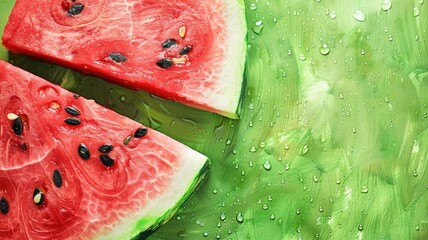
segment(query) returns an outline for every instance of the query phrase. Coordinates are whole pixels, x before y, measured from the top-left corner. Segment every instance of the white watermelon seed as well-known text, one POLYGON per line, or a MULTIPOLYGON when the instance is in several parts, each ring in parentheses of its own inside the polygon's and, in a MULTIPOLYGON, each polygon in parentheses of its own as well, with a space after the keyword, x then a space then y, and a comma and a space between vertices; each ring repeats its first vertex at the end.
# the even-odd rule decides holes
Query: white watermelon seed
POLYGON ((128 145, 132 138, 132 135, 128 135, 124 140, 123 143, 124 145, 128 145))
POLYGON ((178 64, 183 64, 187 62, 187 60, 186 56, 182 56, 179 58, 172 58, 173 63, 178 64))
POLYGON ((33 200, 36 205, 42 205, 44 202, 44 197, 45 199, 43 192, 38 188, 36 188, 33 193, 33 200))
POLYGON ((7 117, 9 120, 14 120, 18 118, 19 116, 13 113, 9 113, 8 112, 7 117))
POLYGON ((50 108, 54 110, 58 110, 56 109, 60 108, 60 105, 56 102, 54 101, 50 103, 50 108))
POLYGON ((183 26, 179 28, 179 32, 178 32, 180 37, 183 38, 185 37, 187 30, 186 26, 183 26))

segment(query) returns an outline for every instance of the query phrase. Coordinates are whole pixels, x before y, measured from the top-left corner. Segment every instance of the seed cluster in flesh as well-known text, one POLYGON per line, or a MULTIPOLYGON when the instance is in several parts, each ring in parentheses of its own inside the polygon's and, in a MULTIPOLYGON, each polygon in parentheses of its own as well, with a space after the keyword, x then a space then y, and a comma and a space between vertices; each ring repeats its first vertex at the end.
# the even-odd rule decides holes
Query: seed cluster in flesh
MULTIPOLYGON (((113 151, 113 146, 110 144, 104 144, 100 146, 99 145, 98 150, 102 154, 98 156, 100 161, 104 166, 109 167, 113 166, 115 162, 116 161, 107 154, 113 151)), ((136 130, 133 135, 129 135, 124 141, 123 144, 126 145, 132 140, 132 136, 135 138, 141 138, 145 136, 148 132, 148 128, 141 127, 136 130)), ((87 160, 90 159, 91 153, 90 155, 90 150, 85 143, 80 143, 77 150, 79 155, 83 160, 87 160)))
MULTIPOLYGON (((176 57, 172 58, 167 57, 159 59, 156 63, 157 66, 164 69, 167 69, 171 67, 175 64, 185 64, 188 60, 188 55, 192 49, 192 47, 193 46, 187 45, 180 49, 179 54, 180 57, 176 57)), ((162 49, 166 50, 172 48, 179 46, 179 42, 175 39, 174 38, 170 38, 166 40, 161 44, 162 49)), ((183 26, 179 28, 178 34, 180 38, 184 38, 188 29, 184 26, 183 26)))

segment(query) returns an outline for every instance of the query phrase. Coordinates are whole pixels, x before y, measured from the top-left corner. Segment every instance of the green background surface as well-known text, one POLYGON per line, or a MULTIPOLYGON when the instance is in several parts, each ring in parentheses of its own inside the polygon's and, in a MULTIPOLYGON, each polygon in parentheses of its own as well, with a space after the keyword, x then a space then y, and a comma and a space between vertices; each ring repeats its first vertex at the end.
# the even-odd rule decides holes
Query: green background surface
MULTIPOLYGON (((249 0, 245 2, 248 28, 247 83, 241 119, 232 120, 213 114, 197 110, 141 92, 130 91, 89 76, 84 76, 64 68, 43 63, 26 57, 11 55, 13 63, 104 105, 173 137, 210 157, 212 164, 209 176, 169 222, 152 235, 150 239, 404 239, 428 239, 428 4, 421 0, 360 0, 350 1, 328 0, 249 0)), ((4 25, 13 0, 0 0, 0 26, 4 25)), ((0 55, 4 59, 7 53, 1 48, 0 55)))

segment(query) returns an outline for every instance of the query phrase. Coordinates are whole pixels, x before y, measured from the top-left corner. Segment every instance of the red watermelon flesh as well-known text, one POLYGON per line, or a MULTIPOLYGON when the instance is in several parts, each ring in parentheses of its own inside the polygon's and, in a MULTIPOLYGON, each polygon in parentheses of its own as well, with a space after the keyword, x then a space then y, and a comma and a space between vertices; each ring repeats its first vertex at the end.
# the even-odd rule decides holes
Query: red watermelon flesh
POLYGON ((112 82, 136 90, 142 89, 160 96, 178 101, 191 106, 236 118, 239 107, 244 72, 246 27, 242 0, 215 0, 211 1, 197 0, 166 1, 152 0, 101 0, 97 1, 83 0, 17 0, 4 32, 3 39, 4 46, 13 51, 38 57, 87 73, 99 76, 112 82))
POLYGON ((152 231, 153 227, 170 217, 174 210, 194 188, 204 174, 207 164, 207 158, 170 138, 103 107, 90 100, 79 97, 51 83, 0 60, 0 199, 0 239, 7 239, 122 239, 131 238, 143 231, 152 231), (108 153, 99 152, 98 148, 105 145, 110 145, 114 148, 108 153), (86 148, 78 148, 83 143, 86 148), (87 157, 86 149, 91 153, 87 157))

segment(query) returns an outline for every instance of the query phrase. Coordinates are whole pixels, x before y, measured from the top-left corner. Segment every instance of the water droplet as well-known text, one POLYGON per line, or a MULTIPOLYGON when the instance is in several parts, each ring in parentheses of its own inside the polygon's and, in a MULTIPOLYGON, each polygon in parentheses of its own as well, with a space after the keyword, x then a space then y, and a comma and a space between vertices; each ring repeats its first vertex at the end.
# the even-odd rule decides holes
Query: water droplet
POLYGON ((391 35, 388 36, 388 41, 393 41, 393 36, 391 35))
POLYGON ((236 216, 236 220, 240 223, 242 223, 244 220, 244 216, 240 213, 239 212, 236 216))
POLYGON ((418 176, 418 173, 415 169, 413 172, 413 176, 416 177, 418 176))
POLYGON ((263 210, 266 210, 270 207, 266 204, 264 204, 262 207, 263 210))
POLYGON ((218 232, 216 235, 216 239, 221 239, 221 236, 218 232))
POLYGON ((302 61, 305 61, 306 60, 306 56, 303 54, 299 54, 298 59, 302 61))
POLYGON ((287 162, 284 167, 284 169, 288 171, 290 168, 290 166, 287 162))
POLYGON ((284 148, 286 149, 284 150, 289 150, 289 145, 287 144, 285 144, 284 148))
POLYGON ((213 194, 217 194, 218 190, 215 188, 212 190, 213 194))
POLYGON ((255 153, 257 151, 256 147, 252 146, 249 150, 251 153, 255 153))
POLYGON ((301 151, 301 155, 304 155, 308 153, 309 149, 308 145, 306 144, 302 147, 301 151))
POLYGON ((271 163, 268 161, 266 161, 263 165, 264 168, 269 171, 270 169, 271 171, 271 163))
POLYGON ((296 214, 299 215, 301 214, 299 213, 301 213, 299 209, 296 209, 296 214))
POLYGON ((336 19, 337 15, 338 14, 334 11, 332 11, 330 15, 330 16, 332 19, 336 19))
POLYGON ((223 221, 227 220, 226 219, 226 214, 224 213, 223 212, 220 216, 220 220, 223 221))
POLYGON ((275 215, 273 213, 270 215, 270 219, 273 220, 275 219, 275 215))
POLYGON ((319 180, 317 176, 313 176, 313 180, 316 184, 317 182, 318 184, 319 180))
POLYGON ((330 48, 325 44, 323 44, 319 49, 320 53, 323 55, 328 55, 330 52, 330 48))
POLYGON ((209 235, 209 233, 208 232, 204 232, 203 235, 204 237, 208 237, 209 235))
POLYGON ((268 197, 268 201, 272 201, 273 199, 273 197, 269 195, 268 197))
POLYGON ((255 3, 251 3, 249 6, 249 9, 253 11, 255 11, 257 9, 257 5, 255 3))
POLYGON ((388 11, 390 8, 391 10, 392 4, 390 0, 383 0, 381 7, 383 9, 381 10, 388 11))
POLYGON ((361 231, 363 231, 363 225, 361 224, 358 225, 358 230, 361 231))
POLYGON ((414 7, 413 11, 414 17, 418 17, 420 14, 420 12, 419 7, 414 7))
POLYGON ((352 128, 352 132, 355 133, 357 132, 356 128, 352 128))
POLYGON ((263 21, 261 20, 257 21, 256 20, 255 24, 252 28, 253 32, 258 35, 260 35, 264 27, 263 21))
POLYGON ((339 95, 339 99, 344 99, 344 96, 341 92, 339 95))
POLYGON ((325 9, 324 13, 325 15, 329 15, 330 13, 329 9, 325 9))
POLYGON ((319 209, 320 212, 323 212, 324 210, 321 206, 319 209))
POLYGON ((121 102, 125 102, 126 100, 126 96, 125 95, 121 95, 119 99, 121 102))
POLYGON ((353 16, 354 18, 355 19, 360 22, 364 22, 366 18, 365 14, 360 10, 356 10, 356 11, 353 16))

